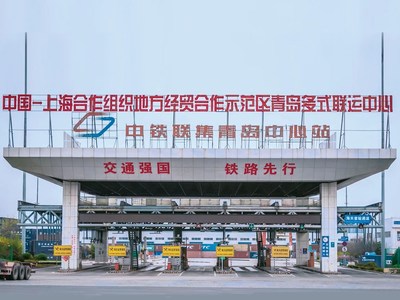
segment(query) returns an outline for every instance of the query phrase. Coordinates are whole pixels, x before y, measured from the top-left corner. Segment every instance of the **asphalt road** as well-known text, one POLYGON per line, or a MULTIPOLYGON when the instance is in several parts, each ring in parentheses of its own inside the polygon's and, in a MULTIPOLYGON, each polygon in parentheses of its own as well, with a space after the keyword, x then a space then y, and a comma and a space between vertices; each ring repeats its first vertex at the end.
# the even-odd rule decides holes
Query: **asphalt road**
POLYGON ((166 287, 160 288, 155 281, 153 286, 143 287, 111 287, 93 286, 89 287, 79 286, 67 287, 69 286, 20 286, 17 288, 9 285, 5 286, 0 286, 1 299, 31 299, 35 300, 74 299, 78 300, 91 299, 101 300, 120 299, 153 299, 196 300, 226 299, 233 300, 254 299, 277 299, 281 300, 286 299, 299 300, 322 299, 326 300, 351 299, 369 300, 384 299, 399 299, 400 294, 400 290, 366 290, 320 289, 288 289, 282 288, 278 289, 258 288, 206 288, 166 287))
POLYGON ((187 271, 171 274, 162 273, 163 266, 155 264, 134 272, 120 273, 110 272, 111 266, 94 266, 78 272, 63 273, 58 271, 58 267, 51 267, 37 270, 30 280, 14 281, 0 280, 0 300, 26 299, 55 300, 105 299, 109 300, 136 299, 178 299, 192 300, 196 299, 207 300, 215 299, 248 300, 249 295, 254 300, 268 299, 279 300, 287 299, 296 300, 300 299, 315 300, 359 300, 400 299, 400 275, 361 271, 341 267, 338 274, 322 274, 294 267, 289 267, 290 273, 269 273, 258 269, 250 265, 238 265, 233 267, 234 272, 227 274, 217 274, 211 265, 199 265, 190 267, 187 271))

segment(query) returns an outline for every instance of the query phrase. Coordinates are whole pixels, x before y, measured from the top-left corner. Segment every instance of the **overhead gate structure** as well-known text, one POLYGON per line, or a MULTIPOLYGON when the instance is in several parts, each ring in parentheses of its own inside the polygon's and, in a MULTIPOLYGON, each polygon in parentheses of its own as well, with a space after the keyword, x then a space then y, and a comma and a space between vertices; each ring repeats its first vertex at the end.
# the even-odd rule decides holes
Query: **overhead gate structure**
MULTIPOLYGON (((392 149, 183 149, 109 148, 105 149, 95 148, 10 148, 3 148, 3 155, 11 166, 62 186, 63 190, 62 221, 62 244, 71 245, 73 254, 70 258, 69 263, 63 262, 61 268, 78 269, 80 264, 79 247, 79 232, 81 224, 92 224, 92 226, 109 226, 117 224, 131 224, 160 223, 182 224, 186 223, 235 224, 255 223, 259 225, 290 224, 304 223, 321 227, 321 238, 331 241, 336 241, 338 225, 337 190, 372 175, 386 170, 396 158, 396 150, 392 149), (174 206, 169 213, 141 214, 124 213, 125 208, 121 207, 120 213, 80 213, 79 208, 80 192, 99 196, 118 197, 213 197, 217 198, 260 197, 292 198, 319 195, 320 203, 320 214, 256 214, 226 213, 228 209, 221 207, 221 213, 209 213, 179 214, 174 206), (133 172, 126 174, 120 167, 128 161, 136 167, 144 163, 155 168, 145 172, 133 172), (246 165, 254 166, 251 172, 246 172, 246 165), (274 166, 273 172, 266 166, 274 166)), ((337 243, 331 245, 321 258, 321 272, 337 272, 337 243)), ((308 233, 297 235, 297 245, 305 249, 308 244, 308 233)), ((297 258, 299 263, 305 263, 307 256, 297 258)))

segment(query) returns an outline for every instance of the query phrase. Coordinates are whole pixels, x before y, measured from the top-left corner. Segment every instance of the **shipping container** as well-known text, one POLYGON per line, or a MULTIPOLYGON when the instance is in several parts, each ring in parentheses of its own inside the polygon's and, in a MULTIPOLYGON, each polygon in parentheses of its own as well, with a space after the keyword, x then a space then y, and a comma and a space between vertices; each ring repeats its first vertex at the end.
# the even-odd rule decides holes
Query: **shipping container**
POLYGON ((214 251, 215 253, 217 244, 203 244, 202 247, 202 251, 205 252, 214 251))
POLYGON ((258 253, 256 252, 250 252, 250 257, 248 258, 257 258, 258 257, 258 253))
POLYGON ((36 241, 32 242, 32 254, 35 255, 42 253, 46 255, 50 260, 56 259, 60 259, 60 257, 54 257, 53 255, 53 251, 54 245, 61 245, 61 241, 36 241))
POLYGON ((216 252, 214 251, 204 251, 202 252, 201 253, 201 257, 204 258, 216 258, 216 252))
POLYGON ((202 253, 204 252, 201 251, 188 251, 187 253, 187 257, 190 258, 200 258, 202 257, 202 253))
POLYGON ((237 258, 249 258, 249 252, 247 251, 235 251, 234 253, 234 257, 237 258))
POLYGON ((237 251, 242 252, 246 251, 247 253, 249 249, 249 245, 247 244, 235 244, 233 245, 235 252, 237 251))
POLYGON ((250 251, 255 252, 259 251, 258 250, 258 249, 257 245, 253 245, 255 244, 251 245, 250 246, 250 251))
POLYGON ((157 252, 162 252, 162 249, 163 245, 154 245, 154 251, 157 252))
POLYGON ((186 244, 187 250, 188 252, 195 251, 201 251, 202 249, 202 245, 200 244, 188 244, 187 246, 186 244))
POLYGON ((154 252, 155 248, 154 245, 150 244, 147 244, 147 251, 150 252, 154 252))

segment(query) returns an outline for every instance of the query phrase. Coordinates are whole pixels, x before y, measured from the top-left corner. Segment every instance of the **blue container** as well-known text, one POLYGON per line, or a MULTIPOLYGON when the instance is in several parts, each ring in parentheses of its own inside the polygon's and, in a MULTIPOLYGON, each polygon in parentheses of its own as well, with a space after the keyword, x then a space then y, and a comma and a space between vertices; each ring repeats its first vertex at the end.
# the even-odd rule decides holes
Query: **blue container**
POLYGON ((250 252, 250 258, 258 258, 258 253, 256 252, 250 252))
POLYGON ((203 244, 202 247, 202 251, 216 251, 216 246, 218 245, 214 244, 203 244))
POLYGON ((51 260, 59 258, 60 257, 54 257, 53 254, 53 249, 54 245, 61 245, 61 241, 35 241, 33 246, 34 254, 35 255, 42 253, 46 254, 49 260, 50 259, 51 260))

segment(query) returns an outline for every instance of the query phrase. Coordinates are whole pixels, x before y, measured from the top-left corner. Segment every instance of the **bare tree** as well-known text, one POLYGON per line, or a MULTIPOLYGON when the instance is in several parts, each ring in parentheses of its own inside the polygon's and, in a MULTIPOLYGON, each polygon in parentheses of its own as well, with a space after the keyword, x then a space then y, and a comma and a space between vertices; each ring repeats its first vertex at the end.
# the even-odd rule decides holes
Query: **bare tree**
POLYGON ((347 247, 348 251, 351 256, 358 257, 362 256, 366 252, 376 252, 377 249, 379 245, 375 242, 368 242, 364 243, 361 239, 356 241, 352 241, 348 242, 347 247))

